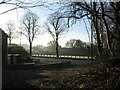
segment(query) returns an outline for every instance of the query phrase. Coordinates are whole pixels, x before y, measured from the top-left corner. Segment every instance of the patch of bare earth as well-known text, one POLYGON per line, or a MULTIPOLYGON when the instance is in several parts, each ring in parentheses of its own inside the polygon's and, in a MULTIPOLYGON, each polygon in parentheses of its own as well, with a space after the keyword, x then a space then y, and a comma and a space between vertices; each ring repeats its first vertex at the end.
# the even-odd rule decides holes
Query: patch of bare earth
POLYGON ((84 74, 90 71, 90 68, 84 67, 77 68, 73 67, 75 68, 67 68, 63 70, 57 71, 59 70, 43 70, 43 72, 39 73, 36 74, 43 76, 48 78, 42 79, 33 79, 28 81, 29 84, 37 88, 64 88, 62 87, 66 88, 64 87, 68 88, 72 88, 74 87, 79 88, 81 84, 85 83, 88 79, 89 78, 84 77, 84 74))
POLYGON ((46 67, 35 69, 25 70, 27 69, 13 70, 8 70, 4 71, 3 76, 3 89, 6 88, 55 88, 76 87, 80 87, 81 83, 82 84, 89 80, 85 77, 84 76, 84 74, 90 71, 91 69, 88 67, 78 67, 74 66, 60 67, 57 66, 53 67, 49 66, 51 67, 46 67), (83 76, 81 76, 82 74, 83 76))

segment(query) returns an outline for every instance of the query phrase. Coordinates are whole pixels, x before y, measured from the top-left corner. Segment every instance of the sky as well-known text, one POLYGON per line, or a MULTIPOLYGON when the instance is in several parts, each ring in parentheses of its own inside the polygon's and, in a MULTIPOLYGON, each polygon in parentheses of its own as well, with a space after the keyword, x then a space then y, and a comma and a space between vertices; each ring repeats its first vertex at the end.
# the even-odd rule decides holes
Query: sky
MULTIPOLYGON (((79 39, 85 42, 89 42, 89 40, 87 32, 84 24, 83 21, 79 20, 77 23, 70 28, 69 27, 69 32, 66 33, 62 35, 60 39, 59 38, 59 43, 63 48, 65 45, 65 43, 71 39, 79 39)), ((1 15, 0 16, 0 20, 1 20, 0 24, 0 28, 2 28, 6 33, 5 22, 6 24, 9 20, 13 20, 16 25, 16 30, 18 30, 19 24, 21 23, 19 23, 21 20, 25 12, 26 11, 22 9, 18 9, 16 10, 15 10, 5 13, 1 15)), ((47 18, 53 11, 54 13, 53 9, 52 11, 44 7, 39 7, 30 9, 32 12, 36 13, 39 17, 39 23, 41 26, 41 31, 43 31, 44 26, 43 28, 42 25, 44 25, 44 21, 45 23, 47 18)), ((47 46, 47 44, 48 42, 53 40, 52 36, 47 32, 43 32, 38 36, 36 36, 38 37, 34 39, 33 44, 34 45, 42 45, 47 46)), ((8 9, 13 8, 12 6, 8 5, 0 5, 0 13, 1 13, 8 9)), ((29 44, 28 40, 22 35, 21 42, 21 44, 29 44)), ((13 43, 20 44, 20 38, 15 38, 17 39, 13 39, 12 42, 13 43)), ((90 30, 89 31, 90 33, 90 30)))

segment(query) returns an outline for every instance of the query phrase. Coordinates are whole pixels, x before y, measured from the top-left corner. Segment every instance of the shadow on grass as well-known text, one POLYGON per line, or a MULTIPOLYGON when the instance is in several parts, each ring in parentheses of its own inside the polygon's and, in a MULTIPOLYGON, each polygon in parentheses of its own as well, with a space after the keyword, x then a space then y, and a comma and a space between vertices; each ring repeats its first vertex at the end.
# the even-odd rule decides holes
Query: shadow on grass
POLYGON ((31 70, 7 70, 3 72, 3 78, 1 79, 3 79, 2 83, 3 85, 3 89, 6 88, 35 88, 28 83, 27 82, 28 80, 37 79, 41 79, 48 78, 42 75, 37 74, 43 72, 40 70, 41 71, 31 70))
POLYGON ((3 75, 2 81, 3 89, 8 88, 37 88, 33 86, 28 83, 27 81, 34 80, 32 79, 36 80, 34 79, 39 80, 43 80, 49 77, 39 74, 41 73, 45 70, 57 70, 55 71, 65 70, 63 69, 74 67, 73 65, 67 64, 53 64, 51 65, 43 65, 33 66, 33 65, 31 66, 27 66, 23 65, 25 66, 20 65, 22 66, 18 65, 20 66, 14 65, 15 66, 10 66, 5 70, 4 70, 2 75, 3 75))

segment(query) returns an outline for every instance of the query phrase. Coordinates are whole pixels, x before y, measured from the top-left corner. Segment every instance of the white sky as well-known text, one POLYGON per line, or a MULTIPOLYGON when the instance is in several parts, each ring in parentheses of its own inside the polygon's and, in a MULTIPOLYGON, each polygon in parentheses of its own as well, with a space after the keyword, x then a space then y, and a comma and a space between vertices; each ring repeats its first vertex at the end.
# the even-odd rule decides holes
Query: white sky
MULTIPOLYGON (((78 23, 72 27, 72 29, 67 33, 60 37, 62 38, 59 39, 59 43, 61 46, 65 46, 65 44, 68 40, 73 39, 79 39, 83 41, 87 42, 89 41, 87 33, 85 28, 84 23, 80 22, 78 23)), ((22 18, 23 14, 24 14, 25 10, 21 9, 16 9, 18 10, 14 10, 1 15, 0 16, 0 28, 2 28, 5 32, 5 23, 10 20, 13 20, 16 25, 17 28, 19 24, 19 22, 22 18)), ((53 40, 51 35, 46 32, 41 34, 33 41, 33 45, 44 45, 46 46, 49 41, 53 40)), ((52 11, 46 9, 41 7, 37 8, 31 9, 31 11, 35 12, 39 17, 40 24, 44 24, 45 21, 47 17, 52 11)), ((0 13, 10 8, 12 7, 8 5, 0 5, 0 13)), ((24 44, 29 44, 28 40, 23 36, 22 37, 22 41, 21 43, 24 44)), ((15 43, 20 44, 20 40, 19 38, 12 40, 12 43, 15 43)))

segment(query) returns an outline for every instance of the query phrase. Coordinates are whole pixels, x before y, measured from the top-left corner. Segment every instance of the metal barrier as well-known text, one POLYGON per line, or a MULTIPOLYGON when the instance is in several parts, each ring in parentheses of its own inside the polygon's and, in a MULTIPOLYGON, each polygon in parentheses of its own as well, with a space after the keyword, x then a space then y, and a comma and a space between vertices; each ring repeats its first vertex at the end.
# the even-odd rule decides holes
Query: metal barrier
POLYGON ((18 54, 8 54, 8 64, 11 65, 20 64, 21 56, 18 54))
MULTIPOLYGON (((84 59, 88 59, 88 56, 78 56, 66 55, 59 55, 59 57, 68 58, 79 58, 84 59)), ((39 54, 35 54, 31 56, 42 57, 58 57, 55 55, 39 55, 41 54, 37 55, 39 54)), ((90 56, 89 58, 91 58, 90 56)))

